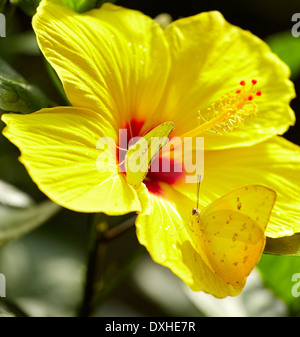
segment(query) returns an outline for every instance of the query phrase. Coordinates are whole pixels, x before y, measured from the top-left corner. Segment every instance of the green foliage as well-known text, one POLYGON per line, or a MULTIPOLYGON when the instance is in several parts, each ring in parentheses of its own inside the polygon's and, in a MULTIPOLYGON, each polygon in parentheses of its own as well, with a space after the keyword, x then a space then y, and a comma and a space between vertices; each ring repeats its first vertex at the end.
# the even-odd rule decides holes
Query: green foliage
POLYGON ((261 259, 258 265, 259 269, 260 270, 265 284, 268 288, 272 290, 274 294, 280 298, 287 304, 292 315, 300 313, 300 304, 299 297, 294 297, 293 290, 294 285, 295 287, 295 281, 292 280, 294 274, 300 273, 300 259, 297 257, 268 255, 264 254, 261 259))
MULTIPOLYGON (((68 5, 70 8, 79 13, 82 13, 90 10, 94 8, 99 7, 105 2, 115 2, 115 0, 111 0, 107 1, 103 0, 61 0, 64 4, 68 5)), ((11 2, 16 4, 28 15, 32 16, 34 15, 39 4, 41 0, 11 0, 11 2)), ((1 11, 1 6, 3 6, 6 1, 7 0, 0 0, 0 9, 1 11), (3 1, 3 5, 2 4, 3 1)))
POLYGON ((296 233, 295 235, 282 237, 273 239, 274 238, 267 238, 266 241, 266 245, 264 251, 265 253, 282 255, 295 256, 300 256, 300 233, 296 233))
POLYGON ((17 4, 26 14, 31 16, 35 14, 37 8, 41 0, 13 0, 10 2, 17 4))
POLYGON ((29 232, 42 224, 57 212, 60 208, 59 206, 50 201, 44 201, 39 204, 35 204, 29 196, 10 185, 0 180, 0 247, 17 238, 29 232))
POLYGON ((99 7, 105 2, 115 2, 115 0, 106 1, 104 0, 62 0, 62 2, 70 7, 70 8, 79 13, 82 13, 90 10, 94 8, 99 7))
POLYGON ((9 34, 9 38, 0 39, 0 54, 2 58, 6 60, 10 60, 14 59, 18 55, 33 55, 40 56, 40 51, 36 41, 36 38, 34 32, 29 30, 29 31, 11 34, 9 34))
POLYGON ((294 79, 300 76, 300 39, 292 36, 291 31, 283 31, 268 37, 266 41, 269 45, 274 53, 275 53, 290 67, 291 71, 291 75, 292 79, 294 79))
POLYGON ((3 12, 3 10, 7 0, 0 0, 0 12, 3 12))
POLYGON ((96 7, 97 1, 98 0, 62 0, 63 3, 67 5, 75 11, 80 13, 85 12, 92 9, 96 7))
POLYGON ((17 112, 27 114, 48 106, 48 100, 44 94, 42 93, 40 89, 33 85, 28 84, 27 82, 4 61, 0 58, 0 109, 13 112, 17 112))

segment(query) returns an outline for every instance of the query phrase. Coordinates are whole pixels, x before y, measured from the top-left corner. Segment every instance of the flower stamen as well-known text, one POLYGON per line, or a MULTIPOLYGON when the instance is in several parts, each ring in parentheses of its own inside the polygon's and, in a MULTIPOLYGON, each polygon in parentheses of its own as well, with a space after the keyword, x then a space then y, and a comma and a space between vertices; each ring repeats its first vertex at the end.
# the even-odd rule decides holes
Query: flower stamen
POLYGON ((212 132, 220 134, 231 132, 244 122, 245 118, 249 118, 256 114, 257 107, 254 102, 255 98, 262 95, 261 91, 255 91, 254 88, 258 80, 252 79, 250 88, 244 80, 239 83, 241 87, 233 92, 224 95, 209 107, 202 111, 198 111, 198 127, 184 135, 189 136, 206 132, 212 132))

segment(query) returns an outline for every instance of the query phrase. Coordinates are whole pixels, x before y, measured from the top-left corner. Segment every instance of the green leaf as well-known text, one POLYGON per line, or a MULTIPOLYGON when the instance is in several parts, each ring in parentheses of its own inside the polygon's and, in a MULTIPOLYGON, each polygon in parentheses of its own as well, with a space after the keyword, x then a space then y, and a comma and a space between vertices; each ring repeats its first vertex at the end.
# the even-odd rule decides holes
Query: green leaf
POLYGON ((109 2, 113 3, 116 1, 114 0, 109 0, 107 1, 103 0, 62 0, 62 2, 70 7, 70 8, 79 13, 82 13, 90 10, 95 8, 99 8, 104 2, 109 2))
POLYGON ((11 0, 12 3, 16 4, 28 15, 32 16, 34 15, 39 4, 41 0, 11 0))
POLYGON ((22 56, 27 55, 40 56, 41 53, 36 40, 36 36, 32 30, 23 32, 12 35, 5 39, 0 39, 0 54, 3 59, 9 60, 13 58, 18 54, 21 54, 22 56))
POLYGON ((300 304, 299 297, 295 297, 295 293, 294 289, 297 285, 294 279, 294 275, 300 272, 300 258, 293 256, 279 256, 263 254, 259 263, 258 266, 262 276, 264 284, 277 296, 283 300, 288 306, 291 314, 300 313, 300 304))
POLYGON ((0 205, 13 207, 24 208, 34 205, 34 201, 33 200, 30 196, 23 192, 19 190, 15 187, 12 185, 0 180, 0 205))
POLYGON ((26 114, 36 111, 44 107, 48 107, 48 100, 46 96, 36 86, 28 84, 27 82, 4 61, 0 58, 0 109, 13 112, 18 112, 26 114))
POLYGON ((7 0, 0 0, 0 12, 2 13, 7 0))
MULTIPOLYGON (((107 0, 109 1, 101 0, 61 0, 64 4, 68 6, 75 11, 79 13, 82 13, 90 10, 94 8, 99 7, 105 2, 110 2, 114 3, 116 1, 114 0, 107 0)), ((39 4, 41 0, 11 0, 11 2, 16 4, 28 15, 32 16, 34 15, 39 4)), ((0 4, 1 4, 1 0, 0 0, 0 4)))
POLYGON ((284 31, 270 36, 265 39, 267 43, 275 54, 277 54, 280 58, 282 60, 290 67, 291 71, 291 77, 294 78, 300 76, 300 38, 296 38, 292 36, 290 29, 289 31, 284 31))
POLYGON ((29 232, 42 224, 61 209, 57 204, 47 200, 39 204, 34 204, 33 200, 23 192, 20 191, 14 187, 0 180, 0 247, 9 242, 29 232))
POLYGON ((62 0, 63 3, 67 5, 72 9, 77 12, 82 13, 92 9, 96 7, 97 1, 98 0, 62 0))
POLYGON ((294 256, 300 256, 300 233, 293 234, 295 235, 276 238, 271 238, 267 237, 266 239, 266 243, 264 251, 264 253, 271 254, 283 255, 294 256))

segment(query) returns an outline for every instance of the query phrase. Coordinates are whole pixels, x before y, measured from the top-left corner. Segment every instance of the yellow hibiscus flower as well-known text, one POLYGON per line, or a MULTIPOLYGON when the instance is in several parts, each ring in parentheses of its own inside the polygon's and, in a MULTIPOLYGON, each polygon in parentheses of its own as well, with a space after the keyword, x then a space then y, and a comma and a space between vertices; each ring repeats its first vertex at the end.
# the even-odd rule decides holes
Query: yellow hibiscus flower
POLYGON ((195 233, 189 229, 190 216, 196 200, 196 185, 184 182, 183 175, 176 172, 176 160, 171 161, 171 172, 150 172, 137 188, 128 183, 125 172, 120 172, 121 159, 109 170, 99 168, 99 138, 110 137, 120 147, 121 138, 119 130, 127 130, 128 137, 142 136, 150 130, 167 121, 172 121, 175 127, 170 137, 200 136, 205 138, 205 177, 201 184, 200 209, 225 193, 243 185, 256 184, 264 185, 276 191, 277 201, 265 233, 272 238, 300 232, 300 194, 298 189, 300 182, 300 148, 276 135, 283 134, 296 119, 288 104, 295 95, 292 83, 288 80, 289 70, 270 50, 266 44, 252 34, 228 23, 219 12, 208 12, 175 21, 164 30, 153 20, 137 11, 130 10, 107 3, 100 8, 81 14, 75 13, 57 0, 42 1, 32 22, 40 48, 59 76, 72 107, 59 107, 44 109, 29 115, 5 114, 2 118, 7 125, 3 134, 21 150, 20 159, 37 185, 48 197, 64 207, 81 212, 103 212, 110 215, 138 212, 136 223, 138 239, 147 249, 155 261, 169 267, 194 290, 203 290, 219 297, 239 294, 245 282, 235 285, 226 282, 212 270, 198 252, 195 233))

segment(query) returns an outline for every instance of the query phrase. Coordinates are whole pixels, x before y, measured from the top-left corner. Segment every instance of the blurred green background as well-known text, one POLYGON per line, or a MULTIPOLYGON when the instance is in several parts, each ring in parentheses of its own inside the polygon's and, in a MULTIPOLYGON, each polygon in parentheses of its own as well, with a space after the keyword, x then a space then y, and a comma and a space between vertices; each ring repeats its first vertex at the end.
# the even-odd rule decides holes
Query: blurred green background
MULTIPOLYGON (((89 215, 77 213, 51 205, 31 180, 22 164, 18 163, 19 150, 0 134, 0 244, 4 247, 0 251, 0 272, 6 276, 6 298, 0 298, 0 315, 61 316, 75 316, 82 299, 89 242, 89 215), (49 215, 54 215, 42 225, 38 227, 49 215), (17 238, 5 245, 6 239, 17 238), (20 232, 19 223, 26 225, 20 232), (29 233, 19 238, 23 231, 29 233)), ((300 316, 300 298, 292 295, 292 275, 300 272, 300 258, 294 257, 263 255, 258 267, 249 278, 245 289, 239 297, 219 300, 202 293, 194 293, 167 269, 152 262, 147 253, 139 244, 133 228, 104 247, 106 253, 101 270, 103 274, 101 285, 104 289, 94 312, 94 316, 300 316)), ((294 13, 300 13, 300 4, 298 0, 262 0, 242 1, 232 0, 186 1, 123 0, 114 3, 139 10, 154 18, 161 13, 169 13, 173 20, 208 10, 220 10, 229 22, 249 30, 266 41, 277 54, 290 66, 297 94, 300 92, 300 38, 294 38, 291 33, 292 24, 291 18, 294 13)), ((31 26, 31 17, 39 0, 0 1, 0 9, 6 16, 6 38, 0 38, 0 56, 6 63, 0 62, 0 97, 7 83, 1 78, 3 74, 9 75, 19 91, 30 104, 24 105, 24 109, 33 111, 44 105, 47 100, 54 104, 65 105, 66 101, 63 93, 55 83, 55 78, 38 49, 31 26)), ((300 145, 300 122, 285 134, 286 138, 300 145)), ((87 5, 82 1, 76 1, 81 10, 100 5, 100 1, 87 1, 87 5)), ((300 101, 297 97, 291 104, 296 116, 300 116, 300 101)), ((13 110, 2 105, 2 109, 13 110)))

